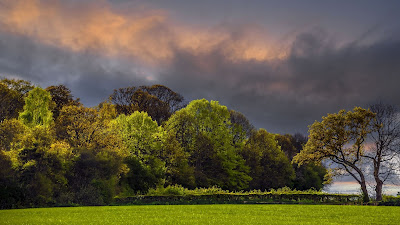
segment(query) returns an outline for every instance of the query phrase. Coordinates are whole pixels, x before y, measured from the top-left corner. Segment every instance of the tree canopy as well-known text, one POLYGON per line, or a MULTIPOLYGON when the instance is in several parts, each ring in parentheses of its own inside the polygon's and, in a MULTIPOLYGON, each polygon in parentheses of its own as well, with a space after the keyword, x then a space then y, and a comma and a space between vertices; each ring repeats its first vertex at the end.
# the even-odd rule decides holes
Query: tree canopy
POLYGON ((321 188, 321 176, 327 172, 321 167, 308 165, 297 169, 290 164, 291 158, 302 149, 302 140, 289 135, 283 136, 270 133, 263 129, 256 130, 247 118, 239 112, 229 109, 218 102, 201 99, 192 101, 186 105, 182 96, 164 85, 141 86, 116 89, 109 99, 94 107, 86 107, 74 98, 70 90, 64 85, 50 86, 45 89, 34 87, 29 81, 3 79, 0 83, 1 116, 0 127, 0 208, 78 204, 89 205, 102 205, 111 203, 116 195, 125 196, 148 193, 149 189, 169 185, 179 185, 189 188, 211 187, 216 186, 228 190, 271 189, 287 186, 301 189, 314 187, 321 188))
POLYGON ((0 121, 7 119, 18 118, 19 114, 23 109, 25 103, 24 98, 29 91, 33 89, 33 85, 29 81, 12 79, 7 79, 5 78, 0 80, 0 121))
POLYGON ((50 93, 46 91, 39 87, 37 87, 29 91, 28 95, 25 99, 24 111, 19 115, 19 119, 27 126, 31 127, 39 125, 48 126, 53 123, 53 115, 50 109, 53 103, 51 99, 50 93))
POLYGON ((274 135, 263 129, 261 129, 252 134, 248 140, 241 154, 245 160, 246 165, 250 167, 250 175, 253 179, 250 183, 249 189, 266 190, 272 188, 277 188, 285 186, 292 186, 292 181, 294 178, 294 170, 291 165, 289 160, 278 145, 274 135))
POLYGON ((329 114, 325 117, 323 117, 321 122, 317 121, 312 124, 309 129, 309 139, 303 150, 294 157, 293 161, 300 165, 309 161, 320 162, 326 159, 334 163, 332 165, 338 173, 351 175, 360 185, 364 196, 364 201, 369 201, 369 197, 367 189, 365 171, 363 165, 363 156, 365 153, 365 148, 364 144, 368 135, 373 131, 370 125, 375 117, 375 114, 369 110, 358 107, 354 107, 353 111, 348 111, 342 110, 335 114, 329 114))
POLYGON ((216 101, 209 101, 202 99, 190 102, 187 107, 176 112, 166 123, 166 131, 173 134, 176 138, 185 152, 189 153, 189 163, 195 170, 196 183, 201 186, 208 187, 213 185, 217 185, 226 189, 240 189, 247 188, 248 183, 251 178, 247 175, 248 171, 248 167, 244 165, 244 161, 238 154, 238 150, 234 140, 230 119, 230 114, 228 108, 221 105, 216 101))

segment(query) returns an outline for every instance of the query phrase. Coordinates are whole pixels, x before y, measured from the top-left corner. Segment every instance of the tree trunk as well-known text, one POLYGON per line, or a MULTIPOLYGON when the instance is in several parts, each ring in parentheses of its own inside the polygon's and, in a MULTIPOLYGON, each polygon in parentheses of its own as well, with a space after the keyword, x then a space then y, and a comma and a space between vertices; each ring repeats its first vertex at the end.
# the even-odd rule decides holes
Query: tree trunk
MULTIPOLYGON (((365 203, 370 201, 368 192, 366 184, 365 177, 361 169, 360 169, 354 165, 350 165, 358 174, 360 177, 360 179, 359 179, 352 173, 350 173, 358 182, 360 184, 363 196, 363 202, 365 203)), ((350 171, 348 170, 347 170, 348 172, 350 171)))
POLYGON ((360 183, 363 196, 363 202, 365 203, 370 201, 367 188, 366 185, 365 180, 362 180, 361 183, 360 183))
POLYGON ((375 192, 376 190, 376 201, 382 201, 382 191, 383 181, 380 179, 379 174, 380 170, 381 160, 382 151, 381 150, 377 152, 378 156, 378 160, 374 160, 374 176, 376 183, 375 192))
POLYGON ((383 182, 378 178, 380 177, 375 177, 376 183, 375 192, 376 190, 376 201, 382 201, 382 190, 383 182))

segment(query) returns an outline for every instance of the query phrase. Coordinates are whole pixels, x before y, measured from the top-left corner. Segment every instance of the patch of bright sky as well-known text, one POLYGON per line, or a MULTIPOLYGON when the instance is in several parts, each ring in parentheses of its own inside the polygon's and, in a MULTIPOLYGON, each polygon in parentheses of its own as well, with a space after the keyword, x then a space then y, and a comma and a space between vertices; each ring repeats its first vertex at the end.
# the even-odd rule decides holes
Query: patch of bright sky
MULTIPOLYGON (((361 192, 360 186, 357 182, 349 181, 336 181, 331 184, 331 185, 327 186, 322 190, 329 193, 353 194, 360 194, 361 192)), ((388 184, 383 186, 383 194, 387 195, 391 195, 395 196, 399 194, 400 192, 400 186, 398 185, 388 184)), ((373 187, 369 187, 369 193, 373 195, 374 193, 373 187)))

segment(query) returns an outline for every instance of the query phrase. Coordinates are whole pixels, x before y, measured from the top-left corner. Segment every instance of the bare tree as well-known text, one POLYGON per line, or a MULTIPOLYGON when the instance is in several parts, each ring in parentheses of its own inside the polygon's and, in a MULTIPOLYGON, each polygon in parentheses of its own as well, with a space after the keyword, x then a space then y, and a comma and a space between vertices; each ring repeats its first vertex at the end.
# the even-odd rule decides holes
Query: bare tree
POLYGON ((399 169, 400 147, 400 111, 392 105, 381 103, 370 105, 370 110, 376 114, 373 125, 375 130, 370 134, 373 144, 365 153, 364 157, 370 159, 373 163, 373 174, 375 182, 376 201, 382 201, 382 188, 384 183, 389 180, 395 178, 398 174, 399 169))
POLYGON ((161 85, 155 85, 151 86, 141 86, 137 88, 133 86, 125 88, 116 89, 110 97, 111 102, 115 105, 117 110, 118 114, 124 114, 129 115, 136 111, 143 111, 147 112, 150 116, 160 124, 164 122, 175 112, 185 106, 183 96, 173 91, 169 88, 165 86, 161 85))

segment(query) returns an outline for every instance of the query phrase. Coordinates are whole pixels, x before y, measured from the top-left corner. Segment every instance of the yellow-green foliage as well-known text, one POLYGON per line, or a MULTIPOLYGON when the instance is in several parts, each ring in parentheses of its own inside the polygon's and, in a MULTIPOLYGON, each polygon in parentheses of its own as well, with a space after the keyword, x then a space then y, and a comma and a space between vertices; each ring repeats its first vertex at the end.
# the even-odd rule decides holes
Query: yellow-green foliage
POLYGON ((220 188, 215 186, 207 188, 199 188, 191 189, 185 188, 180 185, 170 185, 166 187, 159 187, 155 189, 150 189, 147 194, 147 195, 152 196, 168 196, 170 195, 175 196, 196 195, 205 195, 222 194, 237 193, 235 192, 231 192, 220 188))
POLYGON ((375 115, 375 114, 370 111, 359 107, 356 107, 351 111, 340 110, 337 114, 329 114, 325 117, 323 117, 321 122, 317 121, 312 124, 309 128, 309 139, 303 150, 293 158, 293 162, 300 164, 298 165, 311 161, 320 161, 326 159, 330 159, 334 160, 342 158, 344 160, 349 162, 360 161, 361 156, 365 151, 363 144, 367 134, 372 131, 369 126, 375 115))
POLYGON ((230 113, 226 106, 221 105, 216 101, 208 101, 205 99, 191 101, 188 106, 178 111, 166 122, 165 127, 167 132, 175 137, 184 151, 189 154, 188 159, 189 166, 193 166, 195 173, 196 185, 206 187, 217 185, 230 190, 241 189, 248 187, 248 183, 251 179, 248 175, 248 167, 244 165, 244 161, 238 154, 238 150, 241 146, 237 142, 233 135, 233 131, 230 120, 230 113))
POLYGON ((166 196, 170 195, 174 196, 197 195, 212 195, 225 194, 238 195, 236 194, 243 195, 250 195, 255 194, 259 195, 280 194, 317 194, 324 195, 327 194, 319 190, 311 189, 303 191, 298 190, 287 187, 280 188, 276 189, 272 189, 269 191, 254 190, 248 191, 234 191, 224 190, 216 186, 211 187, 207 188, 199 188, 191 189, 185 188, 180 185, 170 185, 166 187, 159 187, 155 189, 150 189, 147 194, 149 196, 166 196))
POLYGON ((146 112, 135 111, 134 113, 128 116, 122 114, 112 121, 112 129, 116 131, 122 138, 123 142, 125 146, 129 151, 131 155, 138 157, 141 161, 146 161, 149 156, 159 156, 163 144, 164 132, 162 127, 157 125, 157 122, 152 119, 146 112))
POLYGON ((53 123, 53 116, 50 108, 53 103, 49 92, 46 91, 39 87, 36 87, 28 93, 28 95, 25 99, 24 111, 19 115, 19 118, 26 126, 31 127, 39 125, 48 126, 53 123))

